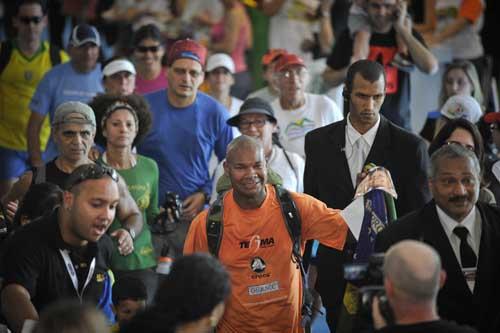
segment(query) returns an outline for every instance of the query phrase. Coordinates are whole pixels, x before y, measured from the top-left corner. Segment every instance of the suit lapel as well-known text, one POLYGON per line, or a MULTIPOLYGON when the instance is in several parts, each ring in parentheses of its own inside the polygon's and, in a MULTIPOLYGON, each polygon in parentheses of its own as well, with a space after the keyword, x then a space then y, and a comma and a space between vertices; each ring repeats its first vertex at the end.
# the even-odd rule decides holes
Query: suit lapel
POLYGON ((346 119, 345 119, 336 124, 337 126, 331 128, 329 138, 330 138, 333 149, 331 153, 333 158, 332 168, 336 169, 331 171, 336 175, 336 184, 339 188, 343 188, 345 192, 350 193, 354 196, 354 188, 351 181, 351 177, 349 168, 346 157, 345 150, 345 144, 346 146, 345 137, 346 126, 347 124, 346 119))
POLYGON ((493 266, 490 261, 496 256, 492 244, 492 231, 485 210, 482 206, 478 205, 476 207, 478 208, 481 215, 481 231, 480 244, 478 258, 478 264, 475 284, 474 293, 473 293, 475 301, 479 305, 479 297, 481 289, 486 291, 490 290, 492 279, 494 275, 493 266))
POLYGON ((434 201, 433 201, 425 206, 422 222, 423 226, 423 237, 425 242, 433 246, 441 256, 442 265, 448 276, 447 283, 454 285, 453 289, 458 288, 462 289, 466 293, 471 294, 470 290, 463 276, 462 270, 443 227, 438 217, 434 201))

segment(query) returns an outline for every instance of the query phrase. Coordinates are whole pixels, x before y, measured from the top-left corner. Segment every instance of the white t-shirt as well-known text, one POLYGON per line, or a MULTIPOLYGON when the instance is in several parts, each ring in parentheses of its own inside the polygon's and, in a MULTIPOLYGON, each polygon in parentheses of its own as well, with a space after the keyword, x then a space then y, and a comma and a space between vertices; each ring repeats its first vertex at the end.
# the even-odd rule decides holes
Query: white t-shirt
POLYGON ((271 103, 279 126, 279 135, 280 141, 285 150, 294 152, 305 158, 304 145, 305 135, 312 130, 332 123, 343 119, 343 114, 335 103, 329 98, 323 95, 318 95, 306 93, 305 104, 300 108, 293 110, 283 110, 280 103, 279 98, 271 103))
MULTIPOLYGON (((243 101, 235 97, 231 97, 231 105, 229 110, 230 118, 238 114, 241 106, 243 103, 243 101)), ((241 135, 241 134, 237 127, 232 127, 233 134, 233 138, 235 138, 241 135)))
MULTIPOLYGON (((274 145, 268 161, 268 167, 281 176, 282 178, 284 188, 290 191, 297 192, 303 192, 303 176, 305 165, 304 159, 295 153, 287 151, 287 154, 293 167, 293 170, 288 162, 282 149, 274 145)), ((211 202, 215 201, 217 197, 216 187, 218 179, 224 174, 223 163, 222 161, 215 170, 213 178, 214 181, 212 189, 211 202)))

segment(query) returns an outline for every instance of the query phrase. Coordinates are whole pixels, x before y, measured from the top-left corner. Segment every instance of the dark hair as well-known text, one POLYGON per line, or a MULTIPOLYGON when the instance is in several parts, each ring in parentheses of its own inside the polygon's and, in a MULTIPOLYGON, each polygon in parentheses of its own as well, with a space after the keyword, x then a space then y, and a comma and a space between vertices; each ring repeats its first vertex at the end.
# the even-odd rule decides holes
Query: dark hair
POLYGON ((136 113, 138 120, 138 132, 131 146, 135 146, 146 136, 150 129, 152 124, 152 118, 148 102, 142 96, 134 94, 125 96, 106 94, 99 94, 93 98, 93 99, 88 105, 93 109, 95 114, 97 127, 95 141, 97 143, 104 146, 106 145, 106 139, 103 135, 102 119, 105 114, 107 109, 113 104, 117 102, 125 103, 131 106, 136 113))
POLYGON ((442 128, 439 132, 435 137, 431 143, 428 150, 430 157, 437 150, 447 142, 447 140, 451 135, 457 128, 461 128, 469 132, 473 138, 474 142, 474 152, 480 163, 482 165, 484 156, 484 152, 483 141, 480 133, 477 127, 473 124, 467 120, 463 118, 459 118, 457 119, 449 120, 442 128))
POLYGON ((344 91, 345 91, 344 98, 346 94, 348 95, 352 92, 352 88, 354 78, 357 73, 359 73, 363 79, 373 82, 377 81, 381 76, 384 78, 384 88, 386 84, 386 74, 383 66, 379 63, 374 61, 368 60, 359 60, 351 65, 348 69, 345 81, 344 91))
POLYGON ((137 47, 140 42, 145 39, 152 39, 158 41, 162 44, 163 44, 163 39, 160 31, 156 25, 152 24, 148 24, 141 27, 135 32, 132 38, 132 45, 133 47, 137 47))
POLYGON ((109 332, 109 328, 107 321, 102 312, 97 309, 95 305, 87 304, 80 304, 80 302, 73 300, 64 300, 51 304, 43 310, 34 330, 34 333, 63 333, 67 332, 84 333, 92 332, 93 333, 105 333, 109 332))
POLYGON ((182 257, 174 261, 171 271, 159 288, 156 294, 155 303, 159 311, 165 313, 165 318, 169 318, 168 322, 172 326, 197 320, 210 314, 217 305, 225 301, 230 293, 230 281, 228 273, 219 261, 211 255, 202 253, 198 253, 191 255, 182 257))
POLYGON ((136 278, 126 276, 117 280, 113 285, 112 290, 112 302, 116 307, 120 301, 127 300, 135 300, 135 301, 147 299, 147 291, 145 286, 143 282, 136 278))
POLYGON ((45 182, 46 183, 32 184, 20 203, 13 220, 13 224, 16 228, 21 225, 21 218, 24 217, 31 221, 38 218, 42 218, 51 215, 57 207, 61 206, 62 200, 62 191, 60 187, 53 183, 45 182))
POLYGON ((20 7, 24 5, 39 4, 42 10, 43 15, 46 15, 47 11, 47 1, 41 0, 17 0, 15 4, 15 9, 14 13, 16 17, 17 16, 19 12, 20 7))

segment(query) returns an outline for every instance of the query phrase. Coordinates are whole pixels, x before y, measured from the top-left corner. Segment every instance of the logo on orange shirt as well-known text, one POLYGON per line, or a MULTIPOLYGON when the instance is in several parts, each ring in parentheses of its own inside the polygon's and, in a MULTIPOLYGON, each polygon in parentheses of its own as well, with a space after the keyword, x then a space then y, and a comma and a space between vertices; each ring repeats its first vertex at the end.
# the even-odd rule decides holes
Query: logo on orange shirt
POLYGON ((251 264, 250 266, 252 270, 253 271, 257 273, 261 273, 265 271, 266 267, 266 265, 263 259, 259 257, 255 257, 251 260, 251 264))

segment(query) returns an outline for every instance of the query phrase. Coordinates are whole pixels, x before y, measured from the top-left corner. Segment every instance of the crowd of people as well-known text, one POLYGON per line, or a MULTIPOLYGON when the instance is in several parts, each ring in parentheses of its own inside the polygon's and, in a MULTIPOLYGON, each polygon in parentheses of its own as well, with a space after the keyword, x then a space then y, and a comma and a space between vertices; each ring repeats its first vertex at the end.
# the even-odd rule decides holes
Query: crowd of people
POLYGON ((500 114, 495 83, 496 65, 482 45, 479 33, 487 6, 483 0, 426 1, 391 0, 121 1, 59 2, 71 21, 67 43, 59 41, 63 31, 56 1, 18 0, 4 4, 6 40, 0 43, 0 323, 16 332, 309 332, 320 307, 324 307, 330 332, 498 332, 500 328, 500 288, 494 279, 500 272, 493 255, 500 252, 500 114), (365 289, 345 277, 345 266, 366 264, 371 254, 386 252, 376 296, 370 298, 368 321, 363 310, 365 289), (411 100, 428 98, 412 95, 411 76, 417 71, 427 75, 442 73, 437 110, 411 110, 411 100), (390 188, 369 186, 355 215, 351 212, 359 184, 378 170, 390 188), (413 128, 411 118, 417 112, 428 114, 422 130, 413 128), (452 56, 444 63, 434 52, 439 46, 452 56), (422 20, 414 22, 420 7, 422 20), (379 193, 382 205, 374 204, 379 193))

